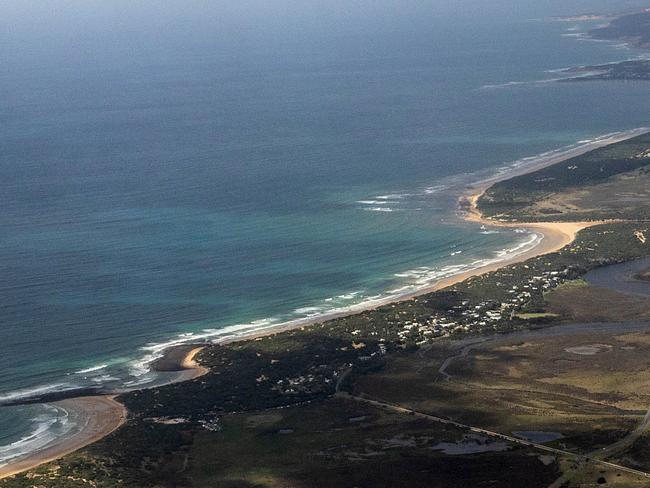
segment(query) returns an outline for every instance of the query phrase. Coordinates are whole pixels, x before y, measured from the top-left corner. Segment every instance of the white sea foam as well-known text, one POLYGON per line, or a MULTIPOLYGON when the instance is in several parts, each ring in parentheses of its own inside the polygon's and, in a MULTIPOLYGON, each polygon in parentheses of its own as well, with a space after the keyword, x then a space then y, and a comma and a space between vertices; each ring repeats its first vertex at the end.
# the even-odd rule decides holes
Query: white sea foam
POLYGON ((575 70, 575 66, 571 66, 573 67, 567 67, 551 69, 545 70, 546 73, 556 74, 559 73, 564 73, 575 70))
POLYGON ((395 192, 397 193, 393 193, 382 195, 378 195, 374 197, 373 198, 377 200, 384 200, 382 201, 391 200, 402 200, 411 196, 413 196, 413 194, 408 192, 395 192))
POLYGON ((92 382, 99 384, 106 384, 106 383, 115 381, 116 382, 120 380, 120 378, 106 374, 108 375, 102 375, 91 379, 92 382))
POLYGON ((294 313, 301 315, 310 315, 315 313, 319 313, 323 311, 324 310, 320 307, 310 306, 312 307, 304 307, 294 310, 294 313))
POLYGON ((362 291, 357 291, 353 292, 341 295, 338 295, 336 298, 343 300, 349 300, 353 299, 362 293, 362 291))
POLYGON ((428 195, 430 195, 444 190, 450 188, 446 185, 434 185, 436 186, 431 186, 424 189, 424 193, 428 195))
POLYGON ((506 82, 493 84, 485 84, 481 86, 481 89, 495 89, 513 87, 511 86, 525 85, 529 83, 530 82, 522 81, 510 81, 506 82))
POLYGON ((510 81, 502 83, 490 84, 485 84, 480 87, 481 90, 504 89, 519 86, 530 86, 543 85, 560 81, 561 81, 565 78, 551 78, 547 79, 525 81, 510 81))
POLYGON ((0 403, 7 402, 13 402, 19 400, 41 396, 46 394, 62 392, 74 390, 81 387, 78 385, 67 383, 55 383, 53 384, 45 385, 29 388, 16 390, 2 395, 0 395, 0 403))
POLYGON ((500 258, 505 258, 511 255, 517 255, 522 251, 530 249, 536 245, 544 238, 543 234, 532 233, 528 239, 511 248, 507 248, 497 251, 496 255, 500 258))
POLYGON ((583 35, 581 36, 575 36, 577 40, 583 42, 604 43, 612 43, 612 41, 611 40, 601 39, 597 39, 583 35))
MULTIPOLYGON (((463 263, 455 263, 440 267, 430 267, 422 266, 394 274, 393 276, 404 281, 399 286, 382 294, 365 296, 362 291, 358 291, 327 298, 320 303, 298 308, 287 316, 269 318, 242 324, 236 324, 221 328, 205 329, 198 333, 180 335, 165 342, 148 345, 142 349, 146 354, 131 364, 131 371, 136 378, 131 385, 137 386, 153 381, 149 375, 152 362, 163 355, 166 350, 173 346, 205 340, 218 343, 275 327, 297 325, 313 321, 320 317, 325 318, 333 314, 354 313, 371 307, 388 303, 403 295, 409 294, 430 286, 439 280, 478 268, 500 262, 528 251, 538 244, 544 236, 525 229, 514 229, 517 234, 531 234, 511 247, 499 250, 489 257, 481 259, 473 259, 463 263)), ((648 128, 640 128, 622 132, 615 132, 583 140, 575 144, 527 157, 502 165, 496 173, 486 181, 524 170, 542 163, 573 156, 623 139, 648 132, 648 128)), ((437 191, 450 188, 464 188, 468 182, 468 175, 448 179, 454 184, 442 184, 426 187, 418 193, 410 192, 394 193, 373 197, 372 201, 392 202, 396 204, 410 196, 426 195, 428 190, 437 191)), ((502 232, 484 228, 479 231, 486 234, 502 232)), ((367 210, 382 211, 376 209, 381 207, 368 207, 367 210)))
POLYGON ((74 423, 70 421, 69 414, 66 410, 52 405, 44 405, 39 407, 44 411, 32 419, 32 430, 27 434, 18 440, 6 445, 0 446, 0 467, 7 465, 12 460, 43 449, 51 444, 61 437, 69 433, 77 427, 74 423))
MULTIPOLYGON (((355 201, 359 205, 364 205, 361 209, 366 211, 377 212, 384 212, 409 211, 411 212, 424 210, 422 206, 408 206, 409 203, 417 203, 421 204, 424 198, 429 203, 431 195, 448 189, 450 185, 444 184, 438 184, 425 187, 415 192, 394 192, 389 194, 379 195, 355 201)), ((427 209, 432 210, 431 206, 427 205, 427 209)))
POLYGON ((101 364, 103 365, 99 365, 80 370, 75 372, 74 374, 85 374, 98 371, 104 369, 108 367, 108 364, 101 364))

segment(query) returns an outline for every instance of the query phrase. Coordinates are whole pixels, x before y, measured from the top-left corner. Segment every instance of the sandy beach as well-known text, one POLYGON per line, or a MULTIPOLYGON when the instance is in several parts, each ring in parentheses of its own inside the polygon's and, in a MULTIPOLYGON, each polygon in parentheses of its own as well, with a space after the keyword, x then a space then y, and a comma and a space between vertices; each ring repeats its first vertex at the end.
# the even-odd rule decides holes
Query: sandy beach
MULTIPOLYGON (((625 140, 645 133, 648 129, 640 129, 601 138, 588 144, 543 158, 536 162, 498 174, 473 185, 460 199, 470 203, 464 208, 463 219, 484 226, 525 228, 539 235, 536 245, 527 250, 498 261, 442 279, 432 285, 413 292, 376 301, 358 308, 350 308, 339 312, 301 319, 259 330, 244 333, 220 342, 227 343, 253 339, 362 312, 392 303, 407 300, 448 287, 472 277, 478 276, 512 264, 523 262, 531 258, 557 251, 572 242, 579 231, 603 222, 553 222, 535 223, 494 221, 483 217, 477 209, 476 203, 482 194, 494 183, 541 169, 601 147, 625 140)), ((83 425, 76 434, 62 439, 57 443, 0 468, 0 479, 25 471, 73 452, 98 440, 114 431, 126 421, 127 412, 124 406, 115 400, 115 396, 91 396, 63 400, 55 404, 83 418, 83 425)), ((207 373, 208 369, 199 365, 194 358, 206 345, 185 344, 169 348, 164 357, 154 362, 154 370, 179 372, 173 383, 191 380, 207 373)))
POLYGON ((206 374, 209 372, 209 369, 200 365, 195 359, 199 352, 205 348, 205 346, 198 346, 200 347, 195 347, 186 355, 181 364, 184 370, 190 371, 193 375, 192 379, 197 378, 206 374))
MULTIPOLYGON (((51 404, 66 410, 79 426, 74 434, 61 437, 59 441, 27 456, 20 458, 4 466, 0 466, 0 479, 8 477, 34 468, 42 464, 53 461, 95 442, 110 434, 126 422, 128 414, 127 409, 117 400, 115 395, 100 395, 65 399, 51 404)), ((194 379, 207 373, 208 369, 199 365, 194 358, 206 346, 189 345, 171 349, 161 363, 158 370, 165 371, 172 371, 180 373, 170 384, 194 379)))
POLYGON ((603 136, 586 143, 564 150, 549 152, 525 164, 503 171, 472 184, 459 198, 459 202, 469 202, 469 206, 462 209, 461 216, 463 220, 488 227, 501 227, 522 228, 536 233, 541 237, 534 247, 498 261, 444 278, 428 286, 396 296, 392 296, 356 307, 350 307, 344 310, 296 320, 287 323, 274 325, 266 329, 242 333, 238 336, 219 342, 227 343, 253 339, 347 316, 401 301, 409 300, 453 285, 470 278, 494 271, 500 268, 525 261, 531 258, 558 251, 573 241, 580 230, 605 223, 599 221, 577 222, 502 222, 484 218, 477 208, 477 202, 481 195, 494 184, 518 176, 534 172, 600 148, 636 137, 649 132, 648 127, 644 127, 603 136))
POLYGON ((106 436, 118 428, 127 420, 127 409, 112 396, 91 396, 64 400, 52 404, 67 410, 71 416, 75 416, 80 426, 77 433, 71 436, 62 438, 59 442, 0 468, 0 479, 31 469, 37 466, 57 459, 86 446, 106 436))

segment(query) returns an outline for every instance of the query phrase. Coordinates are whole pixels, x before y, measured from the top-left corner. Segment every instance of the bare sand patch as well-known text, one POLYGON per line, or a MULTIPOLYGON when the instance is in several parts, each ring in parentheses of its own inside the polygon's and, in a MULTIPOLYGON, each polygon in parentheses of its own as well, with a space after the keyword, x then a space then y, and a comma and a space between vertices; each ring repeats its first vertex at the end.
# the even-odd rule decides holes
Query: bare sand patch
POLYGON ((565 351, 573 354, 582 355, 594 355, 606 352, 612 350, 613 346, 608 344, 594 344, 590 345, 586 345, 570 347, 565 349, 565 351))

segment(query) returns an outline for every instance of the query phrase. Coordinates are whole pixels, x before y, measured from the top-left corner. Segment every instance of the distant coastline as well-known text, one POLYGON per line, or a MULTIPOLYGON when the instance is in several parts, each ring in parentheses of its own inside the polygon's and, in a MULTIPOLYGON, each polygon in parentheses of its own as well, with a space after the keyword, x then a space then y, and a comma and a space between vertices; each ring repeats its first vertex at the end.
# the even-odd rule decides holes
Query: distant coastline
MULTIPOLYGON (((595 40, 602 41, 618 42, 641 49, 650 49, 650 30, 648 26, 650 19, 650 12, 647 8, 639 12, 623 14, 608 18, 610 22, 605 26, 596 27, 587 31, 584 37, 595 40)), ((571 76, 557 81, 568 82, 605 81, 609 80, 620 81, 650 81, 650 61, 643 59, 629 59, 623 61, 597 65, 578 66, 561 71, 571 76)), ((597 17, 581 19, 584 20, 601 20, 597 17)), ((602 17, 603 21, 608 17, 602 17)))
MULTIPOLYGON (((225 340, 220 343, 229 343, 249 340, 315 324, 373 309, 389 304, 408 300, 440 290, 474 277, 538 256, 554 252, 571 243, 580 230, 603 223, 598 221, 582 222, 549 222, 537 223, 515 222, 501 222, 485 218, 477 208, 476 202, 484 192, 497 182, 536 171, 598 148, 621 142, 648 132, 648 128, 639 128, 600 137, 560 153, 551 152, 549 156, 485 179, 469 186, 459 199, 459 210, 462 218, 468 222, 486 226, 526 228, 537 236, 533 246, 518 253, 442 279, 416 291, 395 296, 355 309, 301 319, 259 330, 254 330, 225 340)), ((85 420, 82 428, 76 433, 33 453, 0 467, 0 479, 25 471, 78 450, 112 433, 127 421, 128 413, 113 391, 101 395, 73 396, 66 398, 53 397, 57 406, 76 413, 85 420)), ((195 342, 171 346, 161 358, 153 362, 153 368, 158 371, 174 372, 179 373, 170 383, 193 380, 209 372, 196 361, 196 356, 212 343, 199 343, 195 342)), ((48 401, 48 397, 41 397, 39 401, 48 401)))

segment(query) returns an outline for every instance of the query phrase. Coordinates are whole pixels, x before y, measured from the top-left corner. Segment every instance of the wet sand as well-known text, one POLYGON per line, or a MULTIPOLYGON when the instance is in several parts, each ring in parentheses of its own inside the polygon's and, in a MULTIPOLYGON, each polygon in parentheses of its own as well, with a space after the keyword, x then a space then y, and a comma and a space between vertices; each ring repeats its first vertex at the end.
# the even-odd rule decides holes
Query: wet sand
MULTIPOLYGON (((63 436, 49 446, 0 467, 0 479, 8 477, 34 468, 42 464, 53 461, 95 442, 110 434, 126 422, 128 413, 126 408, 117 400, 115 395, 99 395, 78 397, 52 402, 51 404, 66 410, 79 426, 72 435, 63 436)), ((169 383, 175 383, 194 379, 207 373, 208 369, 199 365, 195 360, 196 355, 206 346, 200 345, 184 345, 170 349, 165 356, 158 361, 157 370, 178 372, 177 376, 169 383)))
POLYGON ((174 372, 178 373, 177 377, 169 383, 176 383, 196 378, 205 374, 208 372, 207 368, 202 367, 195 359, 199 352, 207 346, 207 344, 189 344, 183 345, 175 346, 167 350, 162 358, 155 361, 152 365, 152 370, 160 372, 174 372))
POLYGON ((57 459, 86 446, 102 438, 111 433, 119 427, 127 420, 127 409, 112 396, 90 396, 59 401, 52 404, 67 410, 70 416, 76 417, 81 428, 74 435, 62 437, 59 442, 0 468, 0 479, 31 469, 37 466, 57 459))
POLYGON ((184 358, 181 364, 184 370, 193 372, 193 379, 204 375, 208 373, 209 369, 200 365, 196 360, 196 356, 206 347, 204 346, 200 346, 198 347, 194 347, 184 358))

